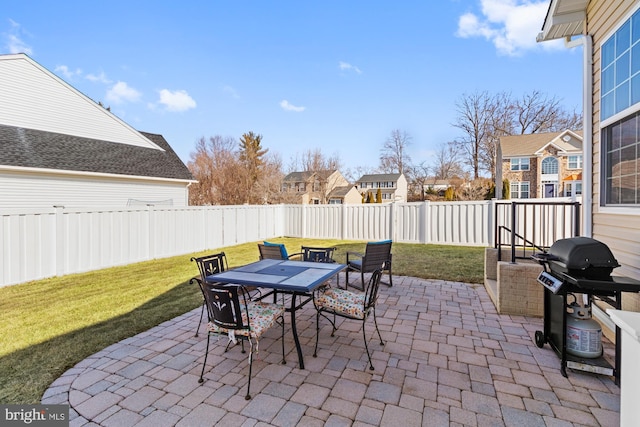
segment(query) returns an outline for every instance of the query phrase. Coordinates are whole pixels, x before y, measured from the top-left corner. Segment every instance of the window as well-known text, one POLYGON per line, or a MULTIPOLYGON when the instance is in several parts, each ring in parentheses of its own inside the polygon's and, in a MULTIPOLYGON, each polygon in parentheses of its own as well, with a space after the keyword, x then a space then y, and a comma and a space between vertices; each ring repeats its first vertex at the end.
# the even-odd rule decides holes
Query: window
POLYGON ((640 173, 639 132, 640 118, 637 108, 640 101, 640 10, 636 10, 634 14, 618 28, 612 36, 603 43, 601 57, 601 119, 604 120, 620 113, 620 119, 606 124, 601 130, 601 192, 600 203, 605 206, 640 206, 640 173), (629 109, 635 106, 634 110, 629 109))
POLYGON ((529 158, 514 158, 512 159, 511 160, 511 170, 514 171, 522 171, 529 170, 529 158))
POLYGON ((568 181, 566 182, 565 183, 565 197, 570 197, 575 195, 577 196, 582 194, 582 182, 580 181, 568 181))
POLYGON ((568 169, 582 169, 582 155, 571 155, 569 156, 568 157, 568 169))
POLYGON ((601 120, 605 120, 639 102, 640 102, 640 11, 636 11, 610 38, 603 43, 601 50, 601 120))
POLYGON ((547 157, 542 160, 541 165, 541 173, 544 174, 558 174, 558 162, 556 158, 552 157, 547 157))
POLYGON ((640 178, 638 164, 640 160, 638 126, 640 122, 640 114, 636 113, 624 119, 614 123, 603 129, 602 134, 603 175, 604 179, 602 191, 604 195, 602 203, 606 205, 640 205, 640 194, 638 182, 640 178))
POLYGON ((529 198, 529 182, 510 182, 510 198, 514 199, 518 199, 529 198))
POLYGON ((342 200, 341 199, 337 199, 333 198, 331 199, 329 199, 329 204, 332 205, 338 204, 342 204, 342 200))

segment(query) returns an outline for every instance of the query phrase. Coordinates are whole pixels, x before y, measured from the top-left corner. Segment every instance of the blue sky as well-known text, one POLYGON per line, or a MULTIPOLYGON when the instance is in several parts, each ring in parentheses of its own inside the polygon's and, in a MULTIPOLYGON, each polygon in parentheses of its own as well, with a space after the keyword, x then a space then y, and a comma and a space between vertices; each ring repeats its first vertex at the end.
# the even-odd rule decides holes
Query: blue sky
POLYGON ((264 147, 281 156, 285 169, 296 155, 319 148, 328 156, 339 155, 345 168, 376 167, 383 143, 396 128, 411 136, 410 152, 413 163, 429 162, 440 145, 461 136, 453 125, 457 116, 455 104, 467 93, 506 91, 517 97, 536 90, 558 98, 567 110, 582 110, 582 49, 566 49, 562 43, 535 43, 550 1, 494 0, 384 1, 182 1, 113 0, 108 2, 28 0, 5 2, 0 11, 0 53, 25 53, 89 97, 111 107, 111 111, 138 130, 162 134, 186 163, 198 139, 215 135, 238 138, 249 130, 262 135, 264 147))

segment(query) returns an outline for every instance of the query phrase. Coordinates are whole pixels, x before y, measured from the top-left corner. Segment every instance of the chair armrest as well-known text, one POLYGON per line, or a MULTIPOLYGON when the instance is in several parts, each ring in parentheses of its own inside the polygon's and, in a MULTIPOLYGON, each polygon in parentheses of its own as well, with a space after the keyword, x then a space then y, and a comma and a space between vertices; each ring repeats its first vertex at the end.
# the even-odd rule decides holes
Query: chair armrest
POLYGON ((362 259, 364 256, 365 255, 359 252, 349 252, 349 250, 346 254, 346 263, 348 266, 350 256, 362 259))
POLYGON ((297 253, 295 253, 288 255, 288 260, 298 260, 302 259, 303 253, 301 252, 297 253))

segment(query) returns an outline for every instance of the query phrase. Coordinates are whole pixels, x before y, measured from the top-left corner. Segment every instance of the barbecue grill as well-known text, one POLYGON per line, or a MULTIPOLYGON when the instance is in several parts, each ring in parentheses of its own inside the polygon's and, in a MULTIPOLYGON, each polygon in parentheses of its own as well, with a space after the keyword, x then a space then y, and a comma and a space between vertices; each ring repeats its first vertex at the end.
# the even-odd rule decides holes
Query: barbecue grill
POLYGON ((535 344, 542 348, 547 342, 561 359, 561 374, 567 378, 566 367, 615 377, 615 381, 619 384, 620 372, 620 355, 621 330, 616 325, 615 359, 613 367, 603 356, 590 358, 582 357, 567 353, 567 296, 573 296, 576 301, 575 294, 584 294, 588 308, 595 299, 603 301, 617 309, 621 309, 622 292, 640 292, 640 281, 621 276, 611 276, 612 271, 620 266, 610 250, 604 243, 586 237, 575 237, 556 241, 550 248, 548 252, 535 254, 531 257, 545 268, 538 277, 538 282, 544 286, 544 330, 535 332, 535 344))

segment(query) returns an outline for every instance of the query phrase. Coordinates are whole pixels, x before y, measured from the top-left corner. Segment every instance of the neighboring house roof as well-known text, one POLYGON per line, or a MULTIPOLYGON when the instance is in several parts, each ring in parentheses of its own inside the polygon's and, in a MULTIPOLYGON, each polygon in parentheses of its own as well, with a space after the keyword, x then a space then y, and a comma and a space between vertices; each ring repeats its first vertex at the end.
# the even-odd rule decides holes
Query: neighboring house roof
POLYGON ((87 172, 184 180, 193 180, 191 173, 171 148, 162 135, 141 132, 142 136, 146 137, 163 150, 150 148, 56 133, 10 126, 0 125, 0 165, 29 168, 87 172))
POLYGON ((330 191, 329 195, 327 196, 330 198, 342 198, 346 196, 349 191, 353 188, 353 185, 349 185, 345 186, 342 186, 336 187, 330 191))
POLYGON ((565 131, 561 132, 556 132, 532 134, 507 136, 500 138, 500 145, 503 158, 524 157, 528 157, 535 156, 542 153, 545 148, 551 145, 556 147, 559 151, 569 153, 582 151, 582 132, 565 131), (566 135, 569 137, 567 142, 563 139, 566 135))
POLYGON ((303 172, 292 172, 287 175, 283 178, 283 181, 288 182, 306 182, 314 173, 309 171, 305 171, 303 172))
MULTIPOLYGON (((309 180, 313 176, 321 172, 319 171, 301 171, 296 172, 292 172, 285 176, 283 179, 284 182, 305 182, 309 180)), ((320 171, 327 176, 334 174, 337 170, 329 170, 325 171, 320 171)))
POLYGON ((372 174, 364 175, 356 182, 375 182, 394 181, 398 180, 402 174, 398 173, 393 174, 372 174))

